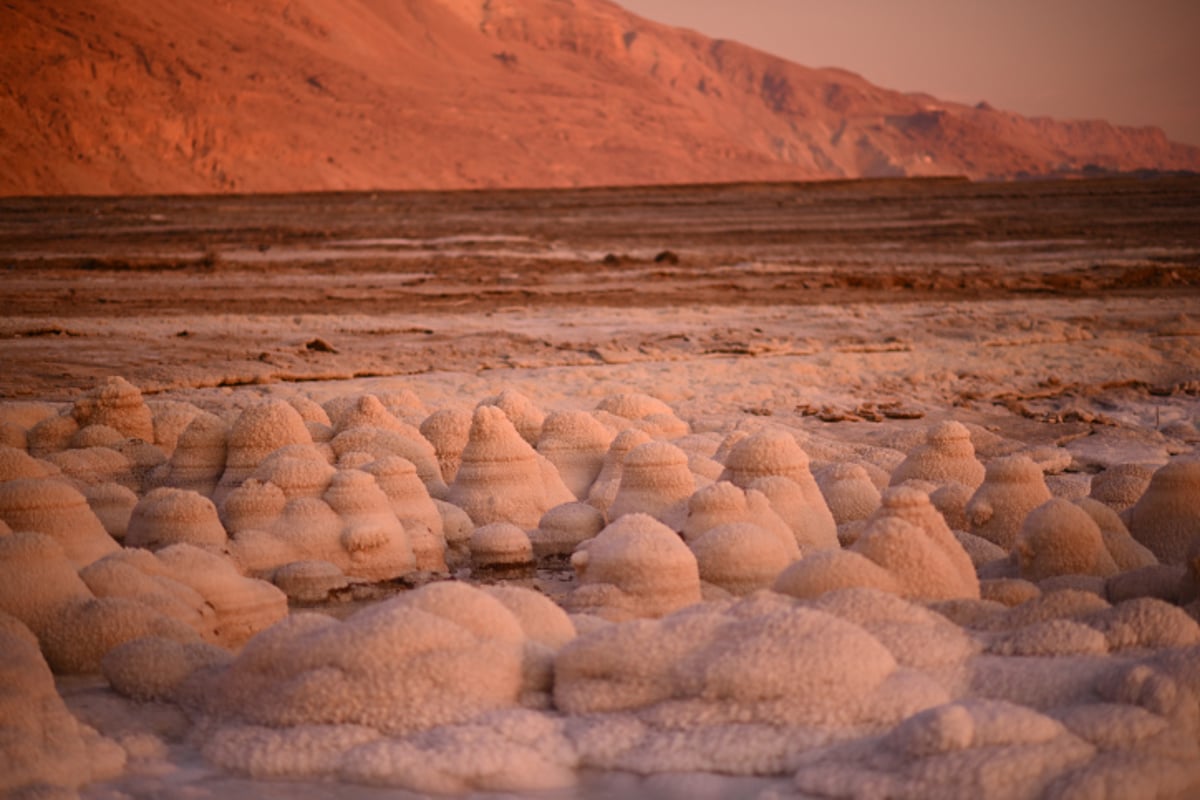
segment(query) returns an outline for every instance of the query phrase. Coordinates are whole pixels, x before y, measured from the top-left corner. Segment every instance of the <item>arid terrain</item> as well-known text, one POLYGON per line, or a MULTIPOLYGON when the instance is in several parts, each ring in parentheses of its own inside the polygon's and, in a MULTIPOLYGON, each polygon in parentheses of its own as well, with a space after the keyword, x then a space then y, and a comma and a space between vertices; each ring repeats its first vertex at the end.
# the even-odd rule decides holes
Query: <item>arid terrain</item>
POLYGON ((607 797, 1052 796, 1140 787, 1145 796, 1185 799, 1200 786, 1200 579, 1193 555, 1151 553, 1142 543, 1197 518, 1185 495, 1152 526, 1125 512, 1134 533, 1089 533, 1106 563, 1054 562, 1053 524, 1019 519, 1020 544, 995 545, 976 504, 1007 464, 1027 467, 1053 513, 1111 490, 1119 474, 1149 475, 1193 470, 1200 432, 1200 178, 993 183, 937 179, 556 190, 0 199, 0 469, 0 610, 14 689, 0 703, 68 709, 93 732, 47 710, 11 715, 32 730, 69 730, 28 755, 29 775, 94 798, 267 796, 369 798, 482 792, 607 797), (484 530, 544 544, 564 491, 563 531, 593 519, 604 529, 518 575, 487 572, 484 530), (754 483, 737 469, 783 469, 752 448, 783 447, 792 475, 812 488, 826 522, 796 523, 763 495, 792 478, 754 483), (729 550, 697 523, 720 490, 758 504, 729 550), (571 421, 600 437, 586 482, 553 490, 576 473, 551 433, 571 421), (872 517, 842 518, 836 480, 875 485, 872 517), (955 473, 917 472, 921 449, 937 450, 935 430, 956 448, 955 473), (404 518, 387 503, 407 474, 432 523, 404 518), (331 539, 327 552, 271 560, 270 538, 331 539), (157 634, 93 633, 140 602, 154 604, 134 621, 157 634), (35 517, 44 489, 69 485, 78 509, 35 517), (461 422, 455 477, 435 418, 461 422), (190 502, 198 515, 154 517, 156 497, 190 502), (906 503, 929 511, 923 528, 895 518, 906 503), (919 549, 890 556, 877 543, 891 535, 919 549), (682 476, 686 490, 659 504, 668 476, 682 476), (378 494, 392 528, 364 512, 378 494), (765 531, 770 517, 794 553, 765 531), (625 471, 602 481, 603 459, 625 471))

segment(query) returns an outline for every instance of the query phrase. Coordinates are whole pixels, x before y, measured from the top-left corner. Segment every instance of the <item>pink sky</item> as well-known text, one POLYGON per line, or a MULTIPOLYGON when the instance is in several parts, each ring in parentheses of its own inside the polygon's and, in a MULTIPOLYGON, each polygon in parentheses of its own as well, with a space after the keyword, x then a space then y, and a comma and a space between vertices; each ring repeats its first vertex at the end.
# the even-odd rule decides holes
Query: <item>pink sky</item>
POLYGON ((1118 124, 1160 126, 1174 140, 1200 145, 1200 0, 818 0, 616 0, 631 11, 655 20, 694 29, 711 36, 737 40, 812 67, 835 66, 849 69, 884 87, 908 91, 925 91, 944 99, 973 103, 984 100, 1001 109, 1060 118, 1102 118, 1118 124))

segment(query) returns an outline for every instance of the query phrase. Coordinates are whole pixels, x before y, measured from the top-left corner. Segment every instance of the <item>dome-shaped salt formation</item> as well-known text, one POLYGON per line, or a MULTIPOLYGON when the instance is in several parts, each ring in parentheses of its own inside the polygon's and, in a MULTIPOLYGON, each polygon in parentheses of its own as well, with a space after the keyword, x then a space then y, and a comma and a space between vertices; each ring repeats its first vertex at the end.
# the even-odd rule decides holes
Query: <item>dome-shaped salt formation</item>
POLYGON ((136 601, 189 626, 204 639, 216 642, 218 637, 216 614, 203 596, 187 585, 175 579, 170 570, 151 551, 135 548, 126 548, 97 561, 81 570, 78 575, 97 598, 123 598, 136 601))
POLYGON ((0 537, 0 574, 4 574, 4 580, 0 582, 0 612, 13 616, 29 627, 39 638, 64 614, 69 604, 89 600, 93 596, 68 560, 60 544, 52 537, 30 532, 17 532, 0 537))
POLYGON ((312 439, 304 422, 297 411, 284 400, 266 400, 248 408, 240 414, 229 431, 225 468, 213 499, 219 504, 225 495, 241 484, 267 456, 279 448, 295 444, 312 444, 312 439))
POLYGON ((1013 549, 1016 555, 1022 577, 1035 582, 1059 575, 1092 575, 1104 577, 1117 573, 1118 569, 1105 546, 1099 527, 1087 512, 1067 500, 1054 498, 1031 511, 1024 520, 1013 549))
POLYGON ((734 595, 741 596, 757 590, 769 588, 780 574, 797 556, 787 549, 778 535, 750 522, 731 522, 709 528, 688 543, 696 558, 701 579, 734 595))
POLYGON ((625 457, 634 448, 651 441, 651 437, 644 431, 633 429, 627 429, 618 434, 612 441, 600 470, 589 491, 587 501, 602 512, 607 513, 618 491, 625 457))
POLYGON ((178 443, 179 436, 196 417, 203 412, 196 406, 188 402, 158 400, 148 403, 153 419, 154 437, 152 441, 167 458, 171 457, 178 443))
POLYGON ((984 481, 972 496, 964 511, 972 533, 988 540, 1007 550, 1011 550, 1027 513, 1052 498, 1040 469, 1025 455, 1014 455, 993 460, 987 466, 984 481))
POLYGON ((125 752, 116 742, 102 737, 93 729, 77 721, 58 694, 53 676, 30 631, 13 618, 0 615, 0 795, 13 798, 71 796, 76 788, 88 782, 116 778, 125 767, 125 752))
POLYGON ((108 534, 118 541, 124 539, 132 512, 138 502, 138 497, 131 489, 116 483, 107 483, 87 488, 84 493, 87 503, 108 534))
POLYGON ((443 480, 448 484, 454 482, 461 460, 462 451, 468 443, 473 414, 465 409, 447 408, 433 412, 421 424, 419 429, 424 438, 433 445, 443 480))
POLYGON ((536 449, 555 466, 564 482, 577 498, 584 499, 602 467, 614 435, 590 414, 580 411, 563 411, 552 413, 544 419, 536 449))
POLYGON ((127 546, 154 549, 183 542, 220 551, 225 547, 227 537, 212 501, 196 492, 162 486, 146 494, 132 511, 124 541, 127 546))
MULTIPOLYGON (((363 610, 340 622, 324 615, 297 613, 251 640, 232 663, 217 675, 203 701, 208 710, 228 725, 236 721, 279 728, 313 725, 365 725, 387 734, 407 733, 470 719, 488 710, 516 706, 523 682, 525 636, 519 622, 500 600, 463 583, 434 583, 363 610)), ((206 748, 210 758, 221 754, 206 748)))
POLYGON ((639 420, 656 415, 663 415, 674 416, 674 411, 670 406, 662 401, 645 394, 632 392, 610 395, 604 398, 597 405, 597 410, 632 421, 639 420))
POLYGON ((159 637, 146 637, 127 642, 111 649, 101 661, 101 670, 111 686, 117 693, 141 702, 170 701, 174 699, 176 691, 192 673, 202 668, 213 668, 227 665, 233 657, 226 649, 210 644, 199 642, 183 643, 159 637))
POLYGON ((445 556, 448 568, 454 570, 469 563, 469 539, 476 526, 465 511, 457 506, 442 500, 434 499, 434 504, 442 518, 443 534, 446 546, 445 556))
POLYGON ((891 570, 905 590, 901 593, 911 592, 910 596, 937 599, 956 597, 978 598, 979 584, 972 561, 924 493, 911 487, 899 486, 890 488, 882 495, 880 507, 868 522, 867 528, 853 548, 891 570), (922 535, 918 537, 891 529, 875 544, 865 543, 876 520, 900 519, 914 526, 922 535))
POLYGON ((774 510, 768 498, 756 489, 743 490, 725 480, 707 486, 693 493, 688 500, 688 512, 680 532, 689 541, 696 539, 709 530, 720 525, 738 522, 751 523, 770 532, 778 538, 789 562, 800 557, 801 552, 790 527, 774 510))
POLYGON ((39 458, 66 449, 70 446, 70 441, 80 427, 74 418, 68 414, 61 414, 48 417, 39 422, 28 430, 26 436, 27 449, 30 455, 39 458))
POLYGON ((295 395, 287 399, 288 403, 298 412, 303 420, 310 425, 310 431, 313 424, 329 428, 333 428, 333 422, 324 408, 319 404, 310 398, 302 395, 295 395))
POLYGON ((1147 464, 1135 463, 1114 464, 1091 478, 1090 497, 1103 503, 1117 512, 1122 512, 1134 505, 1146 490, 1155 471, 1155 467, 1147 464))
POLYGON ((793 528, 802 550, 806 541, 824 543, 837 542, 837 525, 820 490, 809 469, 809 459, 791 434, 778 429, 765 429, 740 440, 731 448, 725 462, 727 470, 719 477, 744 488, 758 488, 771 499, 773 493, 754 483, 760 479, 775 476, 787 478, 800 487, 805 503, 804 520, 794 519, 783 509, 776 506, 776 510, 793 528))
MULTIPOLYGON (((341 462, 342 458, 357 452, 372 461, 394 456, 402 458, 412 463, 430 495, 436 498, 445 498, 448 488, 442 478, 441 470, 433 446, 414 429, 406 427, 405 432, 377 428, 361 427, 350 428, 338 434, 330 444, 340 466, 352 466, 341 462)), ((355 469, 363 464, 355 464, 355 469)))
POLYGON ((779 574, 771 587, 773 591, 801 599, 817 598, 828 592, 852 588, 872 588, 891 594, 899 595, 901 590, 896 578, 890 572, 863 555, 852 550, 828 549, 815 552, 792 564, 779 574))
POLYGON ((1200 535, 1200 457, 1177 459, 1161 467, 1154 473, 1144 494, 1127 512, 1128 529, 1136 540, 1151 550, 1161 563, 1174 564, 1182 563, 1191 545, 1200 535))
POLYGON ((350 567, 345 569, 347 574, 371 580, 384 580, 412 572, 416 567, 415 556, 407 534, 392 509, 389 499, 370 474, 357 470, 343 470, 336 473, 323 499, 342 521, 343 527, 340 538, 341 546, 349 555, 350 567))
POLYGON ((288 563, 275 570, 271 577, 272 583, 286 594, 289 600, 301 603, 317 603, 327 601, 331 594, 350 585, 350 580, 337 566, 326 561, 312 560, 305 560, 288 563))
POLYGON ((521 528, 511 523, 498 522, 479 527, 472 534, 469 541, 473 577, 501 580, 532 577, 535 566, 534 552, 530 538, 521 528))
POLYGON ((411 438, 419 433, 414 427, 396 418, 375 395, 365 394, 356 398, 340 409, 334 424, 334 433, 339 433, 355 428, 371 428, 396 432, 411 438))
POLYGON ((448 500, 464 509, 477 526, 496 522, 510 522, 524 529, 535 529, 542 515, 556 504, 573 501, 574 497, 557 476, 551 465, 543 459, 520 436, 505 413, 497 407, 484 405, 475 410, 468 444, 463 452, 460 468, 447 496, 448 500))
POLYGON ((746 490, 760 492, 765 496, 776 513, 790 528, 798 546, 803 554, 820 550, 840 547, 836 525, 832 524, 832 517, 822 497, 819 505, 814 506, 811 499, 815 493, 819 497, 820 493, 814 483, 808 491, 791 479, 774 475, 759 478, 750 483, 746 490))
POLYGON ((625 514, 644 513, 662 520, 678 518, 681 523, 686 511, 686 502, 695 490, 695 479, 688 467, 688 456, 680 449, 666 442, 655 440, 636 446, 624 457, 619 489, 608 511, 608 519, 614 520, 625 514))
POLYGON ((551 509, 542 517, 537 528, 529 533, 535 557, 539 560, 560 561, 569 557, 579 544, 595 536, 604 528, 605 522, 603 515, 598 509, 586 503, 576 502, 561 504, 551 509))
POLYGON ((835 521, 839 525, 868 518, 880 504, 880 494, 863 465, 851 462, 842 462, 834 464, 818 473, 816 479, 823 496, 835 521))
POLYGON ((937 487, 929 495, 931 503, 941 513, 947 524, 952 530, 966 532, 970 528, 966 515, 965 507, 974 493, 974 489, 959 483, 951 482, 937 487))
POLYGON ((93 447, 82 450, 73 449, 47 454, 45 458, 46 462, 57 468, 63 476, 78 486, 98 485, 109 482, 117 482, 135 489, 138 485, 130 461, 118 451, 105 447, 93 447))
POLYGON ((956 421, 945 421, 929 429, 925 443, 913 449, 892 474, 891 485, 897 485, 909 479, 925 480, 938 485, 953 482, 960 483, 974 489, 983 482, 985 471, 983 465, 976 459, 970 433, 966 427, 956 421))
POLYGON ((1158 565, 1158 561, 1152 552, 1133 538, 1117 513, 1110 507, 1090 496, 1072 501, 1080 508, 1086 512, 1099 527, 1106 548, 1120 572, 1158 565))
POLYGON ((448 569, 445 559, 446 543, 443 532, 444 524, 438 509, 412 463, 396 456, 390 456, 364 465, 363 471, 374 476, 377 483, 387 496, 393 511, 406 531, 416 559, 416 568, 423 571, 444 572, 448 569))
POLYGON ((71 414, 81 428, 91 425, 104 425, 117 430, 126 437, 137 438, 147 442, 154 442, 154 428, 152 414, 137 388, 121 377, 110 377, 95 388, 75 401, 71 414))
POLYGON ((188 586, 200 594, 216 614, 216 643, 226 647, 239 647, 257 633, 269 627, 287 616, 287 599, 283 592, 267 582, 243 576, 229 559, 187 544, 175 544, 156 552, 156 557, 166 568, 173 579, 188 586))
POLYGON ((69 443, 72 449, 83 449, 93 447, 113 447, 125 440, 126 436, 116 429, 105 425, 93 424, 81 428, 73 435, 69 443))
POLYGON ((11 421, 7 420, 0 420, 0 446, 14 448, 22 451, 26 450, 27 446, 26 429, 11 421))
POLYGON ((207 495, 212 495, 225 468, 227 440, 229 430, 227 424, 217 416, 206 412, 199 412, 189 423, 180 435, 168 464, 164 485, 195 491, 207 495))
POLYGON ((38 478, 51 477, 59 474, 59 470, 47 462, 32 457, 20 449, 0 445, 0 483, 23 478, 38 478))
POLYGON ((19 479, 0 484, 0 517, 15 531, 35 531, 53 537, 62 547, 67 556, 76 567, 82 567, 119 548, 88 505, 85 496, 61 479, 47 478, 43 479, 19 479))
POLYGON ((661 616, 701 600, 697 559, 675 532, 645 513, 626 514, 608 525, 597 536, 582 543, 571 558, 580 585, 566 599, 565 606, 571 613, 588 613, 614 620, 661 616))
POLYGON ((532 446, 536 445, 541 435, 545 414, 532 400, 514 389, 505 389, 498 394, 480 401, 479 406, 492 406, 502 410, 525 441, 532 446))
POLYGON ((336 471, 325 459, 320 451, 314 446, 296 445, 278 449, 264 460, 252 473, 252 477, 264 482, 269 482, 280 488, 288 499, 299 497, 320 497, 328 487, 336 471))
POLYGON ((220 518, 229 533, 234 534, 249 530, 267 530, 273 527, 287 504, 287 498, 281 489, 271 482, 250 478, 227 494, 219 508, 220 518))

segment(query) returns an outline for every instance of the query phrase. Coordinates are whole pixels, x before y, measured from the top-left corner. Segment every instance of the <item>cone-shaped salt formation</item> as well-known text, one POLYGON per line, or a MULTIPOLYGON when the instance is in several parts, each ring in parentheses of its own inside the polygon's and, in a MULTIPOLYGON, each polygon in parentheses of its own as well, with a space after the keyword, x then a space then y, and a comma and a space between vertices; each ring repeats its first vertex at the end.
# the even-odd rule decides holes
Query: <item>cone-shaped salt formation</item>
POLYGON ((362 427, 393 431, 410 437, 416 433, 416 429, 396 418, 375 395, 365 394, 360 396, 341 409, 335 424, 335 433, 340 433, 353 428, 362 427))
POLYGON ((419 431, 434 447, 443 480, 448 484, 454 482, 461 460, 462 452, 468 442, 473 413, 464 409, 448 408, 436 411, 428 416, 420 425, 419 431))
POLYGON ((12 447, 0 446, 0 482, 25 478, 29 479, 49 477, 59 474, 59 470, 47 462, 32 457, 23 451, 12 447))
POLYGON ((735 595, 739 596, 770 587, 779 575, 798 555, 786 549, 779 536, 751 522, 730 522, 710 528, 688 543, 696 557, 701 579, 735 595))
POLYGON ((571 559, 580 584, 569 596, 565 604, 568 611, 593 614, 615 620, 659 616, 700 601, 700 579, 696 558, 676 533, 645 513, 626 514, 609 525, 598 535, 580 545, 571 559))
POLYGON ((541 435, 545 413, 527 397, 514 389, 505 389, 495 396, 480 401, 479 406, 492 406, 500 409, 504 412, 523 439, 530 445, 536 445, 541 435))
POLYGON ((912 450, 907 457, 892 474, 891 485, 897 485, 909 479, 925 480, 940 485, 954 481, 975 489, 983 482, 985 473, 984 467, 976 458, 969 432, 966 427, 956 421, 945 421, 931 428, 928 432, 926 442, 912 450))
POLYGON ((118 451, 105 447, 93 447, 82 450, 70 449, 45 455, 45 460, 59 471, 74 484, 81 487, 97 485, 109 482, 117 482, 135 489, 139 485, 134 476, 130 461, 118 451))
POLYGON ((228 494, 220 506, 220 518, 229 533, 234 534, 249 530, 270 530, 282 513, 288 500, 281 489, 270 482, 252 478, 247 480, 228 494))
POLYGON ((789 432, 775 429, 767 429, 753 434, 737 442, 730 450, 725 462, 727 470, 719 477, 744 488, 755 487, 772 499, 772 492, 754 484, 759 479, 775 476, 789 478, 799 487, 805 502, 804 519, 792 519, 787 511, 776 506, 776 510, 792 526, 802 550, 805 542, 837 542, 837 525, 821 492, 809 469, 809 458, 789 432))
POLYGON ((766 496, 754 489, 744 490, 726 481, 720 481, 698 490, 688 499, 688 514, 680 531, 686 540, 696 539, 710 529, 721 525, 738 522, 752 523, 768 531, 777 537, 790 561, 800 557, 801 552, 790 527, 774 510, 766 496))
POLYGON ((585 499, 592 484, 599 474, 614 436, 590 414, 580 411, 554 412, 545 418, 536 449, 555 466, 566 485, 578 499, 585 499))
POLYGON ((154 432, 153 442, 168 459, 172 456, 181 434, 194 419, 203 412, 196 406, 186 402, 158 400, 148 404, 152 412, 154 432))
POLYGON ((1144 494, 1128 511, 1128 528, 1133 537, 1152 551, 1161 562, 1169 564, 1182 564, 1189 548, 1200 535, 1200 458, 1179 458, 1158 469, 1154 474, 1144 494))
POLYGON ((132 512, 138 501, 137 495, 131 489, 116 483, 107 483, 87 488, 84 493, 87 503, 110 536, 120 542, 124 539, 132 512))
POLYGON ((385 580, 413 571, 416 567, 415 556, 407 535, 392 509, 389 499, 370 474, 357 470, 342 470, 336 474, 323 498, 342 521, 341 545, 349 555, 350 565, 343 568, 347 574, 371 580, 385 580))
POLYGON ((27 448, 30 455, 39 458, 66 449, 70 446, 70 441, 80 427, 73 417, 68 414, 49 416, 29 429, 26 436, 27 448))
POLYGON ((146 494, 133 510, 124 542, 128 546, 155 549, 178 543, 187 543, 220 551, 225 547, 227 537, 212 501, 196 492, 162 486, 146 494))
POLYGON ((635 447, 624 458, 619 489, 608 511, 608 519, 613 520, 630 513, 646 513, 661 520, 669 516, 678 516, 681 522, 686 510, 686 502, 695 489, 695 480, 688 467, 687 454, 670 443, 655 440, 635 447))
POLYGON ((188 425, 180 435, 169 462, 165 485, 195 491, 207 495, 212 495, 224 470, 226 457, 226 443, 229 431, 225 422, 213 414, 200 412, 188 425))
POLYGON ((312 440, 304 421, 293 407, 284 400, 267 400, 243 411, 231 428, 228 439, 225 469, 213 499, 220 504, 222 498, 248 478, 262 461, 275 450, 292 444, 312 444, 312 440))
POLYGON ((651 441, 651 437, 642 430, 629 429, 617 434, 610 446, 601 468, 589 491, 587 501, 606 515, 620 487, 620 482, 625 457, 633 448, 651 441))
POLYGON ((190 627, 205 640, 214 642, 218 640, 217 618, 215 612, 202 595, 187 585, 175 579, 168 567, 149 551, 136 548, 126 548, 97 561, 81 570, 78 575, 97 598, 124 598, 139 602, 190 627))
MULTIPOLYGON (((781 476, 766 476, 753 481, 746 489, 760 492, 766 497, 777 515, 787 523, 801 552, 805 554, 824 549, 835 549, 840 547, 836 527, 822 497, 820 505, 814 506, 811 501, 813 490, 808 491, 791 479, 781 476)), ((813 489, 820 495, 814 484, 813 489)))
POLYGON ((338 434, 330 444, 339 461, 339 466, 347 467, 353 465, 340 463, 343 456, 353 453, 367 454, 370 458, 364 463, 392 456, 404 458, 413 464, 431 496, 437 498, 445 498, 448 488, 442 478, 441 470, 433 446, 415 430, 406 425, 406 432, 364 427, 350 428, 338 434))
POLYGON ((365 465, 362 470, 374 476, 377 483, 387 496, 394 512, 406 531, 416 559, 416 569, 426 571, 444 572, 448 569, 445 560, 446 543, 444 538, 442 517, 412 463, 395 455, 365 465))
POLYGON ((1106 548, 1119 570, 1126 571, 1157 565, 1158 561, 1153 552, 1133 538, 1117 513, 1112 508, 1097 500, 1087 497, 1072 501, 1088 514, 1099 527, 1106 548))
POLYGON ((1099 527, 1088 513, 1069 501, 1055 497, 1030 512, 1025 518, 1014 547, 1022 577, 1035 582, 1059 575, 1092 575, 1104 577, 1117 573, 1118 569, 1105 546, 1099 527))
POLYGON ((901 589, 896 578, 887 570, 861 554, 852 550, 826 549, 807 555, 784 570, 776 579, 772 587, 773 591, 802 599, 816 598, 828 592, 848 588, 871 588, 892 594, 900 595, 901 589))
POLYGON ((124 441, 127 437, 119 431, 106 425, 92 424, 78 430, 71 438, 69 446, 73 449, 83 449, 91 447, 112 447, 124 441))
POLYGON ((840 462, 820 471, 816 478, 824 498, 835 521, 839 525, 868 518, 878 507, 880 502, 880 494, 865 468, 860 464, 849 462, 840 462))
POLYGON ((119 431, 126 437, 137 438, 147 442, 154 442, 153 417, 137 388, 121 377, 110 377, 75 402, 72 411, 72 415, 81 428, 90 425, 105 425, 119 431))
POLYGON ((1124 463, 1113 465, 1093 477, 1090 486, 1090 497, 1103 503, 1118 512, 1122 512, 1134 505, 1145 492, 1155 471, 1154 466, 1138 463, 1124 463))
POLYGON ((519 527, 510 523, 498 522, 479 527, 472 534, 469 542, 473 577, 499 580, 533 577, 535 565, 533 549, 529 536, 519 527))
POLYGON ((987 466, 984 481, 972 496, 964 511, 972 533, 988 540, 1007 550, 1011 550, 1026 515, 1035 508, 1052 498, 1041 471, 1031 459, 1023 455, 1014 455, 993 460, 987 466))
POLYGON ((92 595, 66 556, 60 544, 53 538, 39 533, 19 532, 0 537, 0 571, 5 577, 0 583, 0 612, 13 616, 28 626, 39 638, 64 614, 71 603, 91 599, 92 595))
POLYGON ((450 488, 447 499, 465 510, 477 526, 497 522, 510 522, 524 529, 535 529, 542 515, 559 502, 552 502, 547 493, 542 463, 533 448, 521 438, 509 419, 500 408, 484 405, 475 410, 468 445, 463 451, 461 464, 454 483, 450 488))
POLYGON ((88 505, 85 496, 61 479, 46 478, 13 480, 0 484, 0 517, 15 531, 36 531, 50 536, 59 542, 67 556, 76 567, 82 567, 120 547, 108 534, 99 520, 88 505))
POLYGON ((254 478, 277 485, 289 500, 298 497, 320 497, 326 490, 336 471, 325 459, 315 446, 295 445, 278 449, 258 466, 252 474, 254 478))

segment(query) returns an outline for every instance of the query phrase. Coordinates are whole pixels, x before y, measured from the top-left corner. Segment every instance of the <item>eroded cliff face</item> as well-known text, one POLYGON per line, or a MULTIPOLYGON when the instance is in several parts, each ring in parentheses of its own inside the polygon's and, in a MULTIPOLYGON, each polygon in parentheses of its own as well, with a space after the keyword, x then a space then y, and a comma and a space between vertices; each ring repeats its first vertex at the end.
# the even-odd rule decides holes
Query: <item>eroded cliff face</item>
POLYGON ((166 6, 146 0, 41 3, 17 0, 0 7, 0 146, 0 194, 271 191, 596 185, 954 174, 983 178, 1107 169, 1200 169, 1200 148, 1172 143, 1156 128, 1122 128, 1101 121, 1063 122, 885 90, 845 70, 807 68, 741 45, 643 20, 604 0, 256 0, 216 3, 186 0, 166 6))

